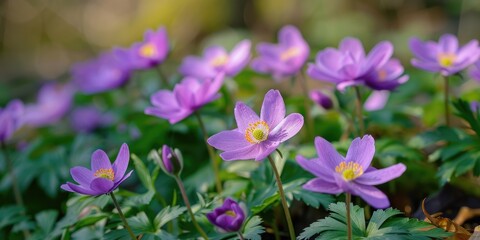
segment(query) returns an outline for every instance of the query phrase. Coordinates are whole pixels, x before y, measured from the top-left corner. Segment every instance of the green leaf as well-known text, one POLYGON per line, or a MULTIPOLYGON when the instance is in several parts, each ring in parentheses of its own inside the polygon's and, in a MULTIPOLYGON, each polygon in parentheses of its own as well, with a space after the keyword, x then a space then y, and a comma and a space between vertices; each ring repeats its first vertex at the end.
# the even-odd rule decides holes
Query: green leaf
POLYGON ((148 169, 140 158, 134 154, 131 154, 131 156, 132 160, 133 160, 137 175, 142 183, 145 187, 146 188, 150 190, 154 190, 155 189, 154 184, 150 176, 148 169))
POLYGON ((319 208, 320 205, 326 208, 336 199, 331 195, 313 192, 306 190, 301 187, 297 187, 296 189, 292 191, 293 197, 298 200, 302 201, 306 204, 315 208, 319 208))
POLYGON ((153 225, 148 217, 145 212, 140 212, 135 216, 131 217, 127 219, 128 223, 132 229, 136 234, 143 233, 155 233, 156 229, 154 225, 153 225))
POLYGON ((35 217, 37 224, 43 232, 44 233, 50 233, 53 228, 55 224, 58 213, 56 210, 49 210, 45 211, 38 213, 35 217))
POLYGON ((385 210, 378 210, 374 212, 371 218, 367 227, 366 231, 369 236, 375 236, 375 234, 380 228, 383 223, 389 218, 393 216, 401 214, 400 210, 389 208, 385 210))
POLYGON ((13 206, 5 206, 0 208, 0 229, 1 229, 7 226, 12 225, 27 219, 23 214, 24 208, 16 205, 11 205, 13 206))
POLYGON ((244 238, 247 239, 257 240, 261 240, 261 235, 265 230, 265 228, 261 225, 262 223, 262 219, 258 216, 252 216, 246 223, 244 227, 243 234, 244 238))
POLYGON ((75 231, 84 227, 92 225, 103 219, 107 218, 109 215, 110 214, 102 213, 99 213, 88 216, 87 216, 79 220, 75 225, 75 231))
POLYGON ((168 206, 165 208, 161 210, 157 215, 154 220, 154 225, 156 229, 159 229, 167 223, 172 220, 176 218, 185 212, 187 209, 186 207, 182 207, 176 206, 172 207, 168 206))

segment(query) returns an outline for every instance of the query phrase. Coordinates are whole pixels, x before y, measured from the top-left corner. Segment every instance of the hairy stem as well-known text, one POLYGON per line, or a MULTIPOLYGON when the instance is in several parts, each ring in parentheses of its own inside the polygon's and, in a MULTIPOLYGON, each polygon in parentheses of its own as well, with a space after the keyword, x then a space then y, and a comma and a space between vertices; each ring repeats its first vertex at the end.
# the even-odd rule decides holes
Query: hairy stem
POLYGON ((351 195, 350 193, 346 193, 346 208, 347 230, 347 239, 350 240, 352 239, 352 231, 351 220, 350 207, 351 199, 351 195))
POLYGON ((221 193, 222 191, 222 187, 221 182, 219 176, 219 168, 217 164, 217 159, 213 149, 207 142, 208 138, 209 137, 204 124, 202 120, 201 115, 197 112, 195 112, 195 116, 196 116, 202 131, 205 143, 209 154, 212 167, 214 174, 215 183, 216 187, 217 193, 221 193))
POLYGON ((208 236, 207 235, 200 226, 197 222, 196 220, 186 193, 183 183, 179 177, 175 175, 175 179, 179 188, 185 204, 186 206, 193 223, 195 227, 202 237, 206 240, 208 240, 208 236))
POLYGON ((355 86, 354 89, 355 89, 356 97, 356 110, 358 125, 359 131, 359 135, 360 137, 364 135, 365 133, 365 128, 362 110, 362 101, 360 92, 360 88, 357 86, 355 86))
POLYGON ((132 240, 136 240, 137 239, 135 235, 128 224, 119 204, 118 203, 115 196, 113 192, 111 192, 110 195, 115 206, 123 223, 125 227, 129 233, 129 234, 132 239, 132 240))
POLYGON ((275 163, 272 157, 269 154, 268 159, 272 167, 274 173, 278 188, 281 199, 281 201, 288 227, 291 240, 295 240, 296 239, 293 225, 288 207, 284 192, 282 183, 275 163))

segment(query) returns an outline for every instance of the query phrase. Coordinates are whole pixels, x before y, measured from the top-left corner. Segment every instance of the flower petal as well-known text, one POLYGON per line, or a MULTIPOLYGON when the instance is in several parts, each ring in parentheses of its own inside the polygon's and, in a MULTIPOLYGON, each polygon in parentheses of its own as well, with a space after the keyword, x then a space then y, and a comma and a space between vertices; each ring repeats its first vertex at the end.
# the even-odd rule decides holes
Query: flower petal
POLYGON ((333 172, 329 171, 324 164, 322 164, 318 158, 309 160, 301 155, 297 155, 296 158, 297 163, 305 170, 313 174, 318 177, 325 178, 330 178, 332 173, 333 172))
POLYGON ((220 154, 220 156, 223 160, 227 161, 238 160, 248 160, 255 159, 258 155, 262 153, 262 150, 259 144, 255 144, 244 148, 230 151, 226 151, 220 154))
POLYGON ((249 40, 243 40, 234 47, 230 54, 229 60, 226 67, 226 74, 230 76, 234 76, 235 75, 245 67, 248 63, 250 59, 251 54, 250 53, 251 45, 251 41, 249 40))
POLYGON ((84 167, 78 166, 77 167, 73 167, 70 171, 72 177, 75 181, 81 185, 88 186, 90 185, 91 181, 95 178, 92 171, 84 167))
POLYGON ((277 149, 280 143, 281 142, 272 142, 268 140, 256 145, 260 145, 260 153, 256 156, 255 161, 260 161, 268 157, 268 155, 269 155, 277 149))
POLYGON ((402 175, 406 169, 405 165, 401 163, 388 167, 383 169, 366 172, 355 180, 356 183, 367 185, 376 185, 384 183, 389 181, 402 175))
POLYGON ((346 157, 346 162, 354 162, 359 164, 365 171, 369 166, 373 158, 375 151, 375 141, 371 135, 366 135, 362 138, 355 138, 352 142, 348 150, 346 157))
POLYGON ((415 37, 409 40, 409 46, 415 57, 422 61, 432 62, 436 62, 437 60, 438 47, 436 43, 432 42, 423 43, 420 39, 419 39, 415 37))
POLYGON ((225 151, 230 151, 240 149, 242 149, 251 145, 245 138, 244 133, 242 133, 236 130, 226 130, 228 131, 223 131, 214 135, 210 137, 207 141, 210 145, 220 150, 225 151))
POLYGON ((132 169, 131 171, 124 175, 123 178, 122 178, 116 182, 114 182, 114 186, 112 187, 112 191, 116 189, 116 187, 117 189, 119 185, 128 178, 129 178, 133 171, 132 169))
POLYGON ((458 48, 458 41, 456 37, 454 35, 450 34, 445 34, 441 36, 439 40, 439 46, 442 52, 447 53, 456 53, 458 48))
POLYGON ((331 182, 326 179, 322 178, 314 178, 303 185, 303 188, 310 191, 323 193, 332 194, 338 194, 343 192, 343 191, 335 182, 331 182))
POLYGON ((371 69, 384 64, 389 60, 393 53, 393 44, 388 41, 383 41, 379 43, 369 52, 367 56, 366 65, 364 69, 364 71, 370 71, 371 69))
POLYGON ((265 95, 263 103, 261 108, 260 119, 264 120, 270 128, 274 128, 284 119, 285 115, 285 104, 283 99, 279 91, 271 89, 265 95))
POLYGON ((129 162, 130 155, 128 145, 125 143, 123 143, 120 149, 115 161, 112 166, 114 173, 114 182, 118 181, 119 179, 123 178, 123 177, 128 166, 129 162))
POLYGON ((268 140, 278 142, 283 142, 289 139, 298 133, 302 127, 304 123, 304 120, 302 115, 297 113, 293 113, 289 115, 278 124, 270 133, 268 137, 268 140))
POLYGON ((357 184, 353 182, 351 183, 353 190, 352 194, 355 195, 359 196, 364 200, 370 205, 375 208, 386 208, 390 206, 390 202, 385 194, 375 187, 366 185, 357 184))
POLYGON ((347 37, 342 40, 339 46, 339 50, 345 53, 347 52, 354 58, 356 62, 358 62, 364 58, 365 56, 364 50, 362 44, 358 39, 350 37, 347 37))
POLYGON ((249 107, 242 102, 237 102, 237 103, 234 109, 235 118, 236 120, 239 132, 245 132, 245 131, 250 123, 253 123, 260 120, 260 119, 256 113, 249 107))
POLYGON ((91 161, 91 168, 93 173, 100 169, 111 169, 112 167, 111 163, 107 155, 103 150, 99 149, 92 154, 91 161))
POLYGON ((206 61, 203 59, 196 57, 185 57, 179 69, 179 71, 182 75, 200 78, 210 78, 215 76, 216 72, 214 68, 206 61))
POLYGON ((114 185, 114 182, 105 178, 97 178, 93 180, 90 185, 91 190, 97 193, 96 195, 106 194, 107 193, 111 192, 114 185))
POLYGON ((321 137, 316 137, 315 140, 315 147, 317 151, 320 164, 325 164, 329 170, 330 168, 333 173, 335 171, 335 167, 341 163, 343 161, 345 161, 343 157, 338 153, 331 143, 327 141, 321 137))
MULTIPOLYGON (((96 192, 90 189, 84 188, 86 187, 81 186, 68 182, 67 181, 67 186, 74 192, 86 195, 93 195, 91 196, 97 195, 96 192)), ((66 187, 62 189, 69 191, 66 187)))

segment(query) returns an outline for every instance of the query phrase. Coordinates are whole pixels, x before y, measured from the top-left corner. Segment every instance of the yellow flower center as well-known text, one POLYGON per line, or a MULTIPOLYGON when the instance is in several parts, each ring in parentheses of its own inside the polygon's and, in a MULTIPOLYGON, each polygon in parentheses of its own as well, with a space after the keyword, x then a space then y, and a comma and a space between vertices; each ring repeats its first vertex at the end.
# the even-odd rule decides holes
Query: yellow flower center
POLYGON ((103 168, 98 170, 94 173, 95 178, 96 177, 98 177, 107 179, 113 181, 114 179, 114 172, 112 168, 106 169, 103 168))
POLYGON ((157 50, 155 45, 151 43, 147 43, 140 47, 139 51, 140 55, 147 58, 149 57, 153 57, 157 54, 157 50))
POLYGON ((235 212, 231 211, 233 210, 229 210, 225 212, 225 216, 226 215, 234 217, 236 216, 235 212))
POLYGON ((290 59, 291 58, 298 56, 301 52, 300 48, 296 47, 291 47, 292 48, 288 48, 286 51, 282 52, 280 57, 282 61, 285 61, 290 59))
POLYGON ((348 162, 343 161, 337 166, 336 166, 335 170, 338 174, 339 172, 345 180, 350 181, 362 175, 363 173, 363 168, 358 163, 352 162, 348 162))
POLYGON ((383 70, 379 70, 377 74, 378 74, 378 78, 380 81, 384 81, 388 75, 387 72, 388 71, 383 70))
POLYGON ((453 65, 456 59, 456 55, 452 53, 440 53, 438 56, 438 60, 439 64, 443 67, 449 67, 453 65))
POLYGON ((217 67, 222 66, 228 63, 229 57, 227 55, 223 54, 221 55, 220 55, 211 60, 211 62, 210 62, 213 67, 217 67))
POLYGON ((248 128, 247 128, 245 133, 245 137, 247 141, 254 144, 259 143, 267 139, 269 132, 269 128, 266 122, 261 120, 258 121, 253 123, 250 123, 248 128))

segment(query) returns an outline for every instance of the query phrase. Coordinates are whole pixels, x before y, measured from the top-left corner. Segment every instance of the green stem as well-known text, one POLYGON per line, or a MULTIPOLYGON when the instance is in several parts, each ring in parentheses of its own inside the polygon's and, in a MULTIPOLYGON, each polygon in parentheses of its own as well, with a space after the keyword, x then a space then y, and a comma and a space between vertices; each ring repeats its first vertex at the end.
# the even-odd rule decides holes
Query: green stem
POLYGON ((355 89, 356 97, 356 111, 358 124, 359 130, 359 136, 362 137, 365 133, 365 127, 363 118, 362 107, 362 101, 360 92, 360 88, 357 86, 355 86, 354 89, 355 89))
POLYGON ((240 240, 244 240, 244 238, 241 232, 239 232, 241 231, 237 232, 237 234, 240 240))
POLYGON ((304 78, 303 71, 298 73, 297 77, 300 78, 299 81, 301 85, 303 91, 304 97, 304 105, 306 117, 306 121, 307 135, 308 138, 313 137, 314 131, 314 124, 313 119, 311 115, 310 108, 309 94, 308 89, 307 78, 304 78))
POLYGON ((282 183, 277 168, 273 159, 269 154, 268 158, 273 170, 277 184, 279 192, 281 199, 281 201, 288 227, 291 240, 296 240, 295 233, 291 218, 287 203, 284 192, 282 183))
POLYGON ((137 240, 136 236, 135 235, 132 231, 129 225, 128 224, 119 204, 118 203, 115 196, 113 192, 111 192, 110 195, 114 204, 125 227, 129 233, 129 234, 132 239, 133 240, 137 240))
POLYGON ((180 190, 182 195, 183 199, 193 223, 195 227, 202 237, 206 240, 208 240, 208 237, 201 227, 199 225, 196 220, 186 193, 183 183, 179 177, 175 175, 175 179, 180 190))
POLYGON ((449 104, 449 82, 448 77, 444 76, 444 78, 443 76, 445 85, 444 92, 444 98, 445 116, 445 122, 447 127, 451 126, 450 125, 450 121, 449 117, 450 113, 449 104))
POLYGON ((219 168, 217 164, 217 159, 213 149, 207 142, 208 138, 209 137, 204 124, 202 120, 201 115, 197 112, 195 112, 195 116, 196 116, 203 134, 204 140, 207 147, 208 153, 209 154, 212 167, 214 174, 215 183, 217 191, 217 193, 221 193, 222 191, 222 185, 219 176, 219 168))
MULTIPOLYGON (((1 142, 1 147, 3 151, 6 163, 6 167, 8 172, 9 173, 11 178, 13 191, 14 193, 14 197, 16 204, 24 208, 24 203, 19 186, 15 173, 13 166, 13 162, 10 157, 7 150, 6 144, 3 142, 1 142)), ((27 230, 23 230, 23 233, 25 238, 29 238, 31 233, 27 230)), ((22 210, 21 214, 26 215, 25 210, 22 210)))
POLYGON ((346 193, 346 210, 347 228, 347 239, 350 240, 352 239, 352 233, 351 218, 350 211, 351 195, 350 193, 346 193))

